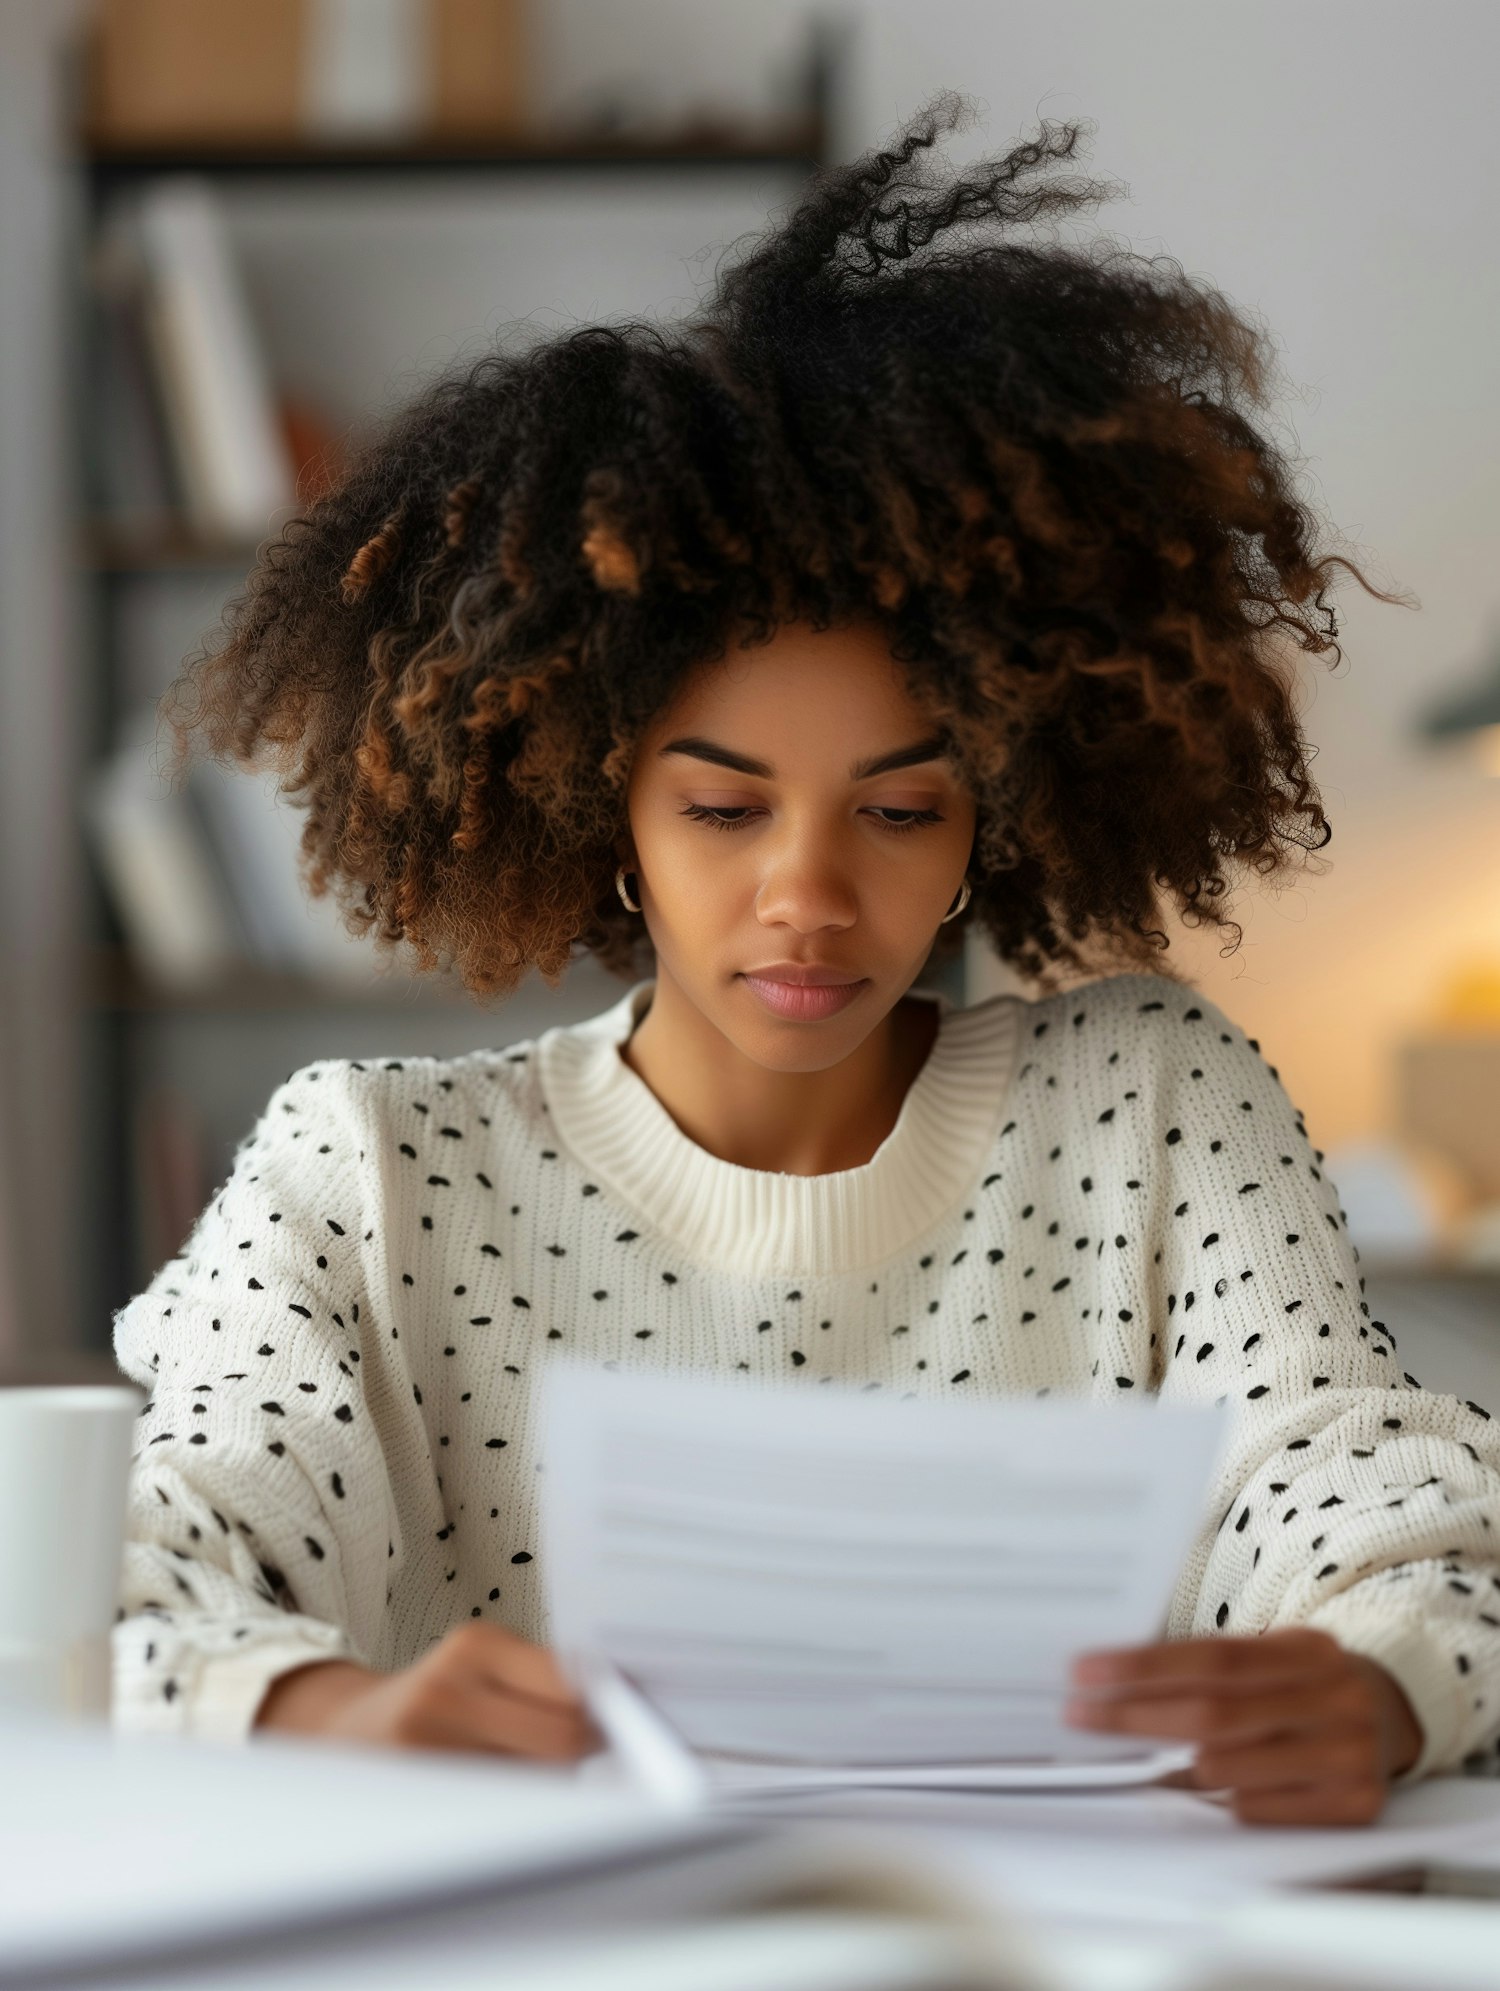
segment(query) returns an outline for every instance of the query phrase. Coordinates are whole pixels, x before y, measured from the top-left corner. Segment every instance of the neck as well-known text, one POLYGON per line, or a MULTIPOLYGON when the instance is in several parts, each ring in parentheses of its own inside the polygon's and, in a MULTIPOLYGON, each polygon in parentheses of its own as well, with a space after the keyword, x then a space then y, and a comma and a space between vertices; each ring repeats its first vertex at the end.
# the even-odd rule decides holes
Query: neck
POLYGON ((659 966, 650 1009, 619 1052, 689 1139, 720 1159, 745 1168, 796 1175, 819 1175, 865 1165, 892 1131, 907 1091, 930 1051, 938 1023, 936 1004, 904 997, 854 1051, 836 1065, 813 1072, 776 1072, 748 1058, 696 1007, 670 975, 659 966))

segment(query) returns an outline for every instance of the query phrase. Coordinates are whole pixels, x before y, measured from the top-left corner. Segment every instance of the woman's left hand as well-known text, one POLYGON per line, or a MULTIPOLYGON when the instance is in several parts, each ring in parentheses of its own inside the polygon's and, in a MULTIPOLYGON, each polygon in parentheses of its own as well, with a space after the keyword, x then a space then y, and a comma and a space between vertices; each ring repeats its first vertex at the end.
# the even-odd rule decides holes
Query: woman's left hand
POLYGON ((1403 1692, 1386 1669, 1311 1627, 1290 1627, 1251 1637, 1212 1637, 1080 1655, 1074 1662, 1065 1717, 1073 1727, 1199 1744, 1193 1768, 1165 1781, 1188 1787, 1230 1791, 1236 1816, 1244 1822, 1277 1825, 1349 1826, 1372 1823, 1383 1809, 1390 1780, 1418 1759, 1424 1735, 1403 1692))

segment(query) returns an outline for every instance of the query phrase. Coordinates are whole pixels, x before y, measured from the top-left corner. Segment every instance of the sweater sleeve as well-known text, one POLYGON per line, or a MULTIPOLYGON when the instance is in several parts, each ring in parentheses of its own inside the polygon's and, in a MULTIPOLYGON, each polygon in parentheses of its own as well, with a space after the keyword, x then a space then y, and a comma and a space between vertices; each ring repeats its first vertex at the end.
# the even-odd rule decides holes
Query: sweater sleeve
POLYGON ((120 1369, 146 1388, 130 1470, 120 1606, 112 1638, 114 1727, 243 1740, 272 1678, 310 1660, 340 1657, 366 1662, 385 1601, 391 1500, 381 1448, 364 1400, 360 1342, 371 1326, 363 1244, 371 1233, 361 1068, 332 1059, 303 1067, 276 1089, 182 1250, 114 1318, 114 1348, 120 1369))
POLYGON ((1425 1735, 1422 1753, 1401 1781, 1450 1768, 1494 1772, 1500 1726, 1500 1446, 1486 1409, 1421 1387, 1403 1368, 1391 1327, 1372 1318, 1338 1193, 1277 1075, 1255 1044, 1207 998, 1182 993, 1156 1008, 1153 1107, 1147 1123, 1149 1302, 1163 1398, 1229 1400, 1236 1410, 1208 1512, 1172 1602, 1167 1635, 1246 1634, 1295 1623, 1318 1627, 1387 1668, 1407 1695, 1425 1735))

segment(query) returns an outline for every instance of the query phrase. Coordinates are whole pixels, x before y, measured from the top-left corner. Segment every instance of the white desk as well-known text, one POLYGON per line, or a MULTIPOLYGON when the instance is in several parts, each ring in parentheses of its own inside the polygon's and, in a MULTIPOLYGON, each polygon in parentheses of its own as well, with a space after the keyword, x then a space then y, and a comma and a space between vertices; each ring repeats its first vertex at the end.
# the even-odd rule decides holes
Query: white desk
MULTIPOLYGON (((956 1822, 961 1803, 948 1796, 905 1803, 903 1819, 929 1849, 944 1848, 969 1883, 1001 1909, 1010 1907, 1039 1932, 1069 1991, 1170 1991, 1202 1983, 1203 1958, 1216 1950, 1219 1930, 1232 1920, 1267 1926, 1266 1897, 1285 1885, 1427 1858, 1500 1870, 1500 1780, 1446 1776, 1395 1793, 1380 1821, 1361 1831, 1284 1831, 1240 1826, 1226 1808, 1188 1793, 1163 1789, 1086 1799, 999 1796, 976 1800, 973 1822, 956 1822)), ((1347 1928, 1334 1926, 1334 1913, 1370 1923, 1389 1907, 1406 1920, 1432 1914, 1432 1903, 1344 1897, 1326 1901, 1328 1928, 1308 1937, 1309 1961, 1324 1942, 1348 1942, 1347 1928)), ((1428 1955, 1424 1972, 1400 1983, 1403 1991, 1430 1991, 1465 1979, 1443 1977, 1440 1957, 1428 1955)), ((1472 1910, 1494 1922, 1484 1984, 1500 1984, 1500 1908, 1472 1910)), ((1349 1984, 1375 1987, 1386 1980, 1356 1973, 1349 1984)), ((1394 1954, 1392 1934, 1384 1932, 1384 1946, 1394 1954)))
MULTIPOLYGON (((697 1849, 676 1871, 652 1865, 642 1841, 683 1845, 684 1828, 617 1794, 571 1787, 563 1777, 490 1759, 403 1755, 265 1737, 248 1747, 42 1734, 33 1728, 0 1733, 0 1986, 24 1984, 7 1931, 93 1928, 104 1964, 53 1983, 161 1991, 380 1991, 441 1985, 443 1991, 632 1991, 729 1987, 703 1964, 631 1977, 598 1967, 570 1980, 523 1952, 525 1944, 655 1919, 686 1877, 697 1899, 734 1906, 744 1884, 722 1848, 697 1849), (199 1935, 217 1932, 213 1951, 122 1966, 112 1932, 183 1936, 199 1903, 199 1935), (619 1859, 585 1896, 550 1890, 536 1879, 546 1852, 587 1842, 595 1862, 619 1859), (330 1919, 273 1939, 283 1915, 330 1919)), ((1225 1810, 1178 1790, 1043 1798, 901 1794, 881 1818, 844 1826, 906 1871, 933 1871, 972 1903, 1032 1930, 1066 1991, 1184 1991, 1215 1922, 1280 1881, 1408 1860, 1416 1851, 1500 1868, 1500 1782, 1452 1777, 1399 1792, 1376 1827, 1354 1832, 1287 1833, 1240 1827, 1225 1810)), ((870 1967, 816 1981, 838 1987, 885 1983, 870 1967)), ((756 1983, 753 1968, 732 1990, 781 1991, 782 1978, 756 1983)), ((1433 1972, 1408 1991, 1466 1982, 1433 1972)), ((839 1831, 827 1805, 805 1827, 839 1831)), ((1359 1901, 1351 1912, 1376 1919, 1387 1904, 1359 1901)), ((1449 1911, 1411 1902, 1408 1916, 1449 1911)))

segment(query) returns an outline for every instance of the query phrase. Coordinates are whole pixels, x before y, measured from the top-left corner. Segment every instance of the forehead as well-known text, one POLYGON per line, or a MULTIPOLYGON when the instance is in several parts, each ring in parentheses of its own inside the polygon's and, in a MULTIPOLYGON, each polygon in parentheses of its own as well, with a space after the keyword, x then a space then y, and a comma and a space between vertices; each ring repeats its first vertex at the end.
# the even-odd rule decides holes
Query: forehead
POLYGON ((818 631, 801 623, 781 626, 767 642, 730 648, 725 656, 690 673, 649 729, 651 742, 688 730, 769 758, 793 749, 855 751, 908 744, 931 724, 908 688, 904 668, 894 662, 879 626, 860 623, 818 631))

